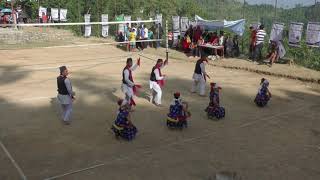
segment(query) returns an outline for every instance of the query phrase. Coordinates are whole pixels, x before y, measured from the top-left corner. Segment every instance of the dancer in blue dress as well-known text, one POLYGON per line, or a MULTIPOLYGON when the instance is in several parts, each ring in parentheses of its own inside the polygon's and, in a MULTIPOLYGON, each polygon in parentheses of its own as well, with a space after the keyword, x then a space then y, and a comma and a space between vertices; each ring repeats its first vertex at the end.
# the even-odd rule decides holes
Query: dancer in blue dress
POLYGON ((174 98, 170 106, 168 115, 167 116, 167 126, 171 128, 178 128, 183 129, 181 128, 187 127, 187 118, 191 116, 191 114, 188 110, 188 105, 185 101, 184 103, 180 97, 180 93, 179 92, 175 92, 177 93, 174 93, 174 98))
POLYGON ((209 119, 214 119, 216 118, 218 120, 225 117, 225 108, 220 106, 220 98, 219 91, 223 88, 219 87, 216 83, 210 83, 211 87, 210 96, 209 94, 210 101, 209 105, 206 109, 207 115, 209 119))
POLYGON ((259 88, 258 93, 256 96, 255 100, 253 101, 255 102, 257 106, 262 107, 266 106, 270 99, 272 95, 271 94, 268 88, 269 87, 269 83, 267 79, 263 78, 262 78, 260 83, 261 87, 259 88))
POLYGON ((112 129, 115 134, 117 138, 120 137, 129 141, 135 138, 137 132, 137 128, 132 124, 130 116, 130 104, 126 103, 123 103, 123 100, 119 100, 118 103, 119 107, 119 111, 118 112, 117 117, 112 127, 112 129))

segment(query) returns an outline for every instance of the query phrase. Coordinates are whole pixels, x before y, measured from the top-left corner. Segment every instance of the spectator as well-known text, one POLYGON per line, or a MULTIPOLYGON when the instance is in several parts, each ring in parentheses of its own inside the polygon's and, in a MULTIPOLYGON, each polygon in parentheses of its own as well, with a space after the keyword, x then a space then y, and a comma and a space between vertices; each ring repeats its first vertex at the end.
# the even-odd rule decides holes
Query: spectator
POLYGON ((264 25, 260 25, 258 32, 257 30, 256 39, 254 55, 254 60, 256 64, 257 62, 257 61, 262 59, 262 53, 264 42, 264 38, 265 40, 266 33, 264 29, 264 25))
MULTIPOLYGON (((156 31, 155 31, 157 38, 158 39, 162 39, 163 31, 163 29, 161 23, 158 23, 156 27, 156 31)), ((161 41, 157 41, 156 44, 156 48, 160 48, 161 44, 161 41)))
POLYGON ((255 46, 256 39, 256 35, 257 31, 255 30, 253 26, 250 26, 250 31, 251 33, 250 40, 249 44, 250 42, 249 53, 249 59, 253 59, 255 46))
POLYGON ((225 45, 224 44, 225 39, 224 35, 224 31, 220 31, 219 44, 221 46, 225 45))
POLYGON ((233 54, 232 52, 233 56, 234 57, 239 57, 240 55, 240 51, 239 44, 238 35, 235 35, 233 39, 233 54))
POLYGON ((194 34, 193 41, 193 42, 197 43, 200 38, 201 34, 202 36, 202 31, 200 27, 201 26, 197 26, 197 27, 194 34))
MULTIPOLYGON (((148 40, 153 40, 154 36, 153 38, 153 31, 150 29, 148 32, 148 40)), ((151 41, 148 43, 150 47, 153 47, 153 42, 151 41)))
POLYGON ((124 27, 124 31, 125 41, 128 41, 130 39, 128 38, 130 33, 129 28, 129 23, 127 23, 124 27))
POLYGON ((234 45, 233 40, 228 34, 226 37, 224 46, 226 55, 228 56, 226 57, 233 57, 233 54, 232 53, 234 45))
POLYGON ((136 33, 134 28, 132 28, 130 32, 129 38, 130 44, 130 51, 135 51, 136 47, 136 33))
POLYGON ((276 62, 279 57, 279 47, 278 42, 274 41, 271 41, 271 50, 268 56, 269 59, 270 67, 276 62))
POLYGON ((218 45, 219 41, 219 37, 217 36, 217 32, 213 32, 215 33, 210 33, 211 39, 210 37, 209 43, 213 45, 218 45))
POLYGON ((202 35, 203 38, 205 43, 209 42, 210 39, 210 35, 207 29, 206 29, 204 33, 202 35))
MULTIPOLYGON (((147 26, 145 26, 144 29, 144 35, 143 40, 148 40, 149 34, 147 26)), ((144 42, 143 44, 144 48, 147 48, 149 43, 150 42, 144 42)))

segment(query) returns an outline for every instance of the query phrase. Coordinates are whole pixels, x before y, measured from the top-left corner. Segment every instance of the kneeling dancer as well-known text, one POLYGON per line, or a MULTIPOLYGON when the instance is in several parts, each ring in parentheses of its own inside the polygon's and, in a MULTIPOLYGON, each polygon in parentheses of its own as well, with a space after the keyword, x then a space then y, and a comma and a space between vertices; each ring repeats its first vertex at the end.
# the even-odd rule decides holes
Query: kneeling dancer
POLYGON ((210 100, 209 106, 206 109, 207 115, 209 119, 213 119, 215 118, 219 120, 220 119, 225 117, 225 108, 220 106, 220 97, 219 92, 222 88, 215 83, 211 83, 211 89, 209 98, 210 100))
POLYGON ((180 93, 179 92, 175 92, 177 93, 174 93, 174 97, 173 101, 170 106, 168 115, 167 116, 167 126, 171 128, 181 128, 187 127, 187 117, 188 119, 191 115, 191 114, 188 109, 188 105, 185 101, 184 103, 180 97, 180 93))

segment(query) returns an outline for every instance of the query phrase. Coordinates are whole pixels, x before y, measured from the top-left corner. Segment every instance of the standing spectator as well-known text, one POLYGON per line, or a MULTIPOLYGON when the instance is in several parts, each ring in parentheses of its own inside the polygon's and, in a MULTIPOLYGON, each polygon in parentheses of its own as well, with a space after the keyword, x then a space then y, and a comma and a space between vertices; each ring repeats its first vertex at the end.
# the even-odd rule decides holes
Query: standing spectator
POLYGON ((128 41, 129 39, 129 33, 130 35, 129 27, 129 23, 127 23, 124 27, 124 31, 125 41, 128 41))
POLYGON ((221 46, 225 45, 224 44, 225 39, 224 35, 224 31, 220 31, 219 44, 221 46))
POLYGON ((238 35, 235 35, 233 39, 233 48, 232 53, 234 57, 239 57, 240 55, 240 51, 239 44, 238 35))
POLYGON ((202 36, 202 31, 200 27, 201 26, 197 26, 193 37, 193 42, 197 43, 200 38, 201 34, 202 36))
POLYGON ((132 28, 129 36, 130 46, 130 51, 135 51, 136 47, 136 33, 134 28, 132 28))
MULTIPOLYGON (((154 38, 153 35, 154 37, 152 29, 149 29, 148 34, 148 40, 152 40, 154 38)), ((153 47, 153 42, 151 41, 148 43, 150 47, 153 47)))
POLYGON ((256 38, 256 36, 257 32, 253 26, 250 26, 250 30, 251 34, 250 39, 249 56, 249 59, 253 59, 255 46, 256 38))
MULTIPOLYGON (((146 25, 144 28, 144 35, 143 40, 148 40, 148 34, 149 36, 148 32, 149 34, 148 29, 146 25)), ((144 42, 143 44, 144 48, 147 48, 148 46, 148 42, 144 42)))
MULTIPOLYGON (((161 23, 158 23, 156 27, 156 35, 158 40, 161 39, 162 39, 163 31, 163 29, 161 23)), ((161 44, 161 41, 157 41, 156 44, 156 48, 160 48, 161 44)))
POLYGON ((259 30, 257 31, 255 47, 254 56, 254 60, 255 62, 262 59, 262 53, 264 42, 264 38, 265 40, 266 33, 264 29, 264 25, 260 25, 259 30))

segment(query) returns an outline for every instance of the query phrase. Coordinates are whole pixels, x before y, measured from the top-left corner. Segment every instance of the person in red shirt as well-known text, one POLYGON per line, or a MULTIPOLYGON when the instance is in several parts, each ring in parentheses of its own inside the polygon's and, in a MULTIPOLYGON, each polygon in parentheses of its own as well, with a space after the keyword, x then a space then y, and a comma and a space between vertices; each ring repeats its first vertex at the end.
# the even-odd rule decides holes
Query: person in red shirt
POLYGON ((215 33, 214 31, 213 35, 212 35, 210 40, 208 41, 213 45, 218 45, 219 41, 219 38, 216 31, 215 33))
POLYGON ((255 49, 256 37, 257 30, 252 26, 250 26, 250 30, 251 34, 250 39, 249 56, 249 59, 253 59, 253 54, 255 49))

